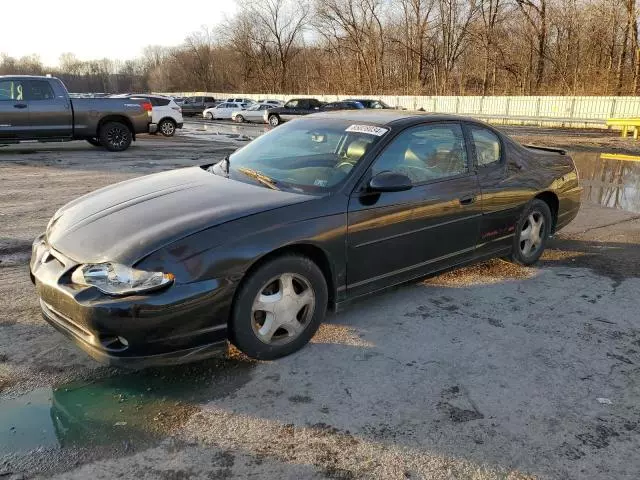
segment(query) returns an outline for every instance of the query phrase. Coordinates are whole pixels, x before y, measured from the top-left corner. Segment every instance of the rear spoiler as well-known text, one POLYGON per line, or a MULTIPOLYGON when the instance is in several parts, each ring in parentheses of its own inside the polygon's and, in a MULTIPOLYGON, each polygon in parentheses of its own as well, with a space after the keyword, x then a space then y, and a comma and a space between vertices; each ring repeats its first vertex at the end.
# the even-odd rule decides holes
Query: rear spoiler
POLYGON ((567 154, 566 150, 558 148, 551 147, 547 147, 531 145, 522 145, 526 148, 539 150, 546 151, 554 153, 557 153, 561 155, 565 155, 567 154))

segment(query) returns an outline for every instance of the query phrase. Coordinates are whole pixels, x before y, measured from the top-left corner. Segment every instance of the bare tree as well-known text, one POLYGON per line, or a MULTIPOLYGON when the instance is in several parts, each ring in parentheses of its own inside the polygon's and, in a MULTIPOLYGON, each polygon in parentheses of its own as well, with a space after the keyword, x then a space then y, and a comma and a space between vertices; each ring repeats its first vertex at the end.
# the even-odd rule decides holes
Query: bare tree
POLYGON ((535 33, 537 40, 536 50, 537 56, 537 61, 535 81, 535 88, 538 93, 541 88, 544 76, 546 51, 547 49, 548 24, 547 9, 547 4, 548 0, 516 0, 519 7, 525 18, 535 33))
POLYGON ((253 23, 255 38, 259 48, 263 54, 270 58, 272 65, 274 75, 278 76, 280 90, 285 90, 290 83, 291 63, 299 52, 299 44, 304 33, 309 12, 309 8, 304 0, 297 1, 293 0, 245 0, 238 3, 240 14, 245 16, 247 22, 253 23))

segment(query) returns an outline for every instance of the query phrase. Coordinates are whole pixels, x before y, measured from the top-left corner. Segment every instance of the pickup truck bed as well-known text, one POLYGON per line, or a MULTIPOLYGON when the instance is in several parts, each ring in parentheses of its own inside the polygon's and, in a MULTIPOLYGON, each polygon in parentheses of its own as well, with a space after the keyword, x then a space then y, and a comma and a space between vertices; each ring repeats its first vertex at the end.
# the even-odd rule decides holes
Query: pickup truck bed
POLYGON ((138 133, 154 133, 158 126, 151 123, 152 104, 144 99, 96 98, 70 98, 64 85, 58 78, 29 76, 0 76, 0 144, 10 144, 33 140, 45 142, 58 141, 85 140, 95 146, 102 146, 111 151, 121 151, 127 149, 138 133))

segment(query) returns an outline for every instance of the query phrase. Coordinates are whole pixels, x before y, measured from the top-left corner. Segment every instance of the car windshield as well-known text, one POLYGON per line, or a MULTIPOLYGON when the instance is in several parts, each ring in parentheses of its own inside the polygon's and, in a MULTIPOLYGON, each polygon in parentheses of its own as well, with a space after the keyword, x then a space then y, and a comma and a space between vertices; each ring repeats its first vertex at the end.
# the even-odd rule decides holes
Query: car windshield
POLYGON ((352 170, 364 156, 389 130, 385 127, 366 125, 353 122, 306 118, 287 123, 259 137, 230 156, 228 161, 224 160, 210 168, 213 173, 241 181, 259 184, 266 187, 312 194, 321 194, 337 188, 349 175, 352 170))

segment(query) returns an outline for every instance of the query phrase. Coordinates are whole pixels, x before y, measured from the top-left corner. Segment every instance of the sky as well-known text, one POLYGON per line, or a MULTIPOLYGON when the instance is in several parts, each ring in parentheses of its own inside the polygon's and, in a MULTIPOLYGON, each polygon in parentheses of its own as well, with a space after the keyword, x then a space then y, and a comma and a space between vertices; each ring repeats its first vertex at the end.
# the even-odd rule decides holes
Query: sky
POLYGON ((61 53, 72 52, 81 60, 99 59, 104 57, 125 60, 140 56, 144 47, 151 44, 170 46, 181 44, 188 34, 205 26, 212 27, 227 20, 236 11, 235 0, 110 0, 106 2, 92 2, 85 0, 0 0, 0 52, 15 57, 38 54, 46 66, 57 66, 61 53), (20 10, 27 9, 24 16, 9 15, 6 10, 20 10))

